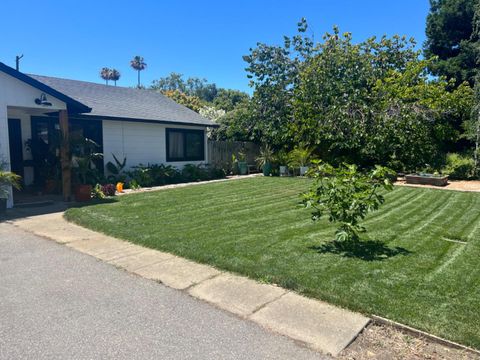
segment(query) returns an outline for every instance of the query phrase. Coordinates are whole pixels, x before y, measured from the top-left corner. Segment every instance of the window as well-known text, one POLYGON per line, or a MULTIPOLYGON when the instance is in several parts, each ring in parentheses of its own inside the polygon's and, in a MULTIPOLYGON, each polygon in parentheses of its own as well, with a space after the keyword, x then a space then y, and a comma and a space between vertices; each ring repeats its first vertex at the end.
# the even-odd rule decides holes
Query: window
POLYGON ((173 129, 166 129, 166 140, 167 160, 168 162, 179 161, 200 161, 205 160, 204 153, 204 139, 205 135, 203 130, 173 129))

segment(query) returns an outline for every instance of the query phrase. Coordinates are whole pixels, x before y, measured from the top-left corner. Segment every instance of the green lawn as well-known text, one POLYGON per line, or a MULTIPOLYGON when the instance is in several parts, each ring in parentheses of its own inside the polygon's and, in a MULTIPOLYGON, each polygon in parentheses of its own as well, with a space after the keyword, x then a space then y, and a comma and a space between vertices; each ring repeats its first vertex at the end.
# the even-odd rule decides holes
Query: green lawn
POLYGON ((335 228, 325 220, 314 224, 310 219, 309 211, 298 207, 299 193, 308 188, 308 180, 296 178, 260 178, 255 178, 117 197, 115 202, 68 209, 67 218, 87 227, 140 244, 165 251, 264 281, 274 283, 312 297, 368 314, 380 315, 464 344, 480 348, 480 194, 438 190, 398 187, 386 196, 386 203, 379 211, 370 215, 365 223, 369 231, 363 235, 361 246, 352 248, 337 246, 331 242, 335 228))

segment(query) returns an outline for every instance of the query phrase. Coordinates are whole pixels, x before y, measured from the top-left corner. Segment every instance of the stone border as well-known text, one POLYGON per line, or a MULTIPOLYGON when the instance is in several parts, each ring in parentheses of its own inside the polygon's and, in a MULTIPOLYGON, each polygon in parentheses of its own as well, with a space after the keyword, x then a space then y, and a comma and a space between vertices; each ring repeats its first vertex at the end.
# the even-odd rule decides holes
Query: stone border
POLYGON ((405 333, 407 333, 419 338, 425 338, 430 341, 449 347, 456 349, 462 350, 476 355, 480 355, 480 351, 470 347, 468 347, 458 343, 444 339, 435 335, 422 331, 400 323, 382 317, 375 315, 371 315, 372 322, 378 324, 383 325, 390 326, 399 330, 405 333))

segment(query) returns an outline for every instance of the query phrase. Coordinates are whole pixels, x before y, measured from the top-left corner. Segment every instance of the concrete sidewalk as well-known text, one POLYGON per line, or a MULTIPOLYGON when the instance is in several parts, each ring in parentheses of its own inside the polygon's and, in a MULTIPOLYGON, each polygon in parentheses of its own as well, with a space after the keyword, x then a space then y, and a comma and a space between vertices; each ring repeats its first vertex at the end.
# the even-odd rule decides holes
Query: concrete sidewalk
POLYGON ((154 280, 172 288, 188 292, 192 296, 210 303, 222 309, 259 324, 275 332, 299 341, 316 350, 335 356, 348 346, 371 320, 362 315, 338 308, 323 302, 309 299, 279 287, 260 283, 166 253, 146 248, 89 230, 68 222, 63 217, 63 212, 47 214, 10 220, 9 223, 34 234, 48 238, 144 278, 154 280))

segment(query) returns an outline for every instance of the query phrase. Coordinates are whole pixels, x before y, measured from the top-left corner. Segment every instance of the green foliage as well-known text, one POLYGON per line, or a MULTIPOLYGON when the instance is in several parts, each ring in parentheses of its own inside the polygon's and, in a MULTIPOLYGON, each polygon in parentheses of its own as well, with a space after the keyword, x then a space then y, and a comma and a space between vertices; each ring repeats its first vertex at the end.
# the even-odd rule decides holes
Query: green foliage
POLYGON ((2 170, 3 167, 0 166, 0 198, 4 198, 8 197, 9 193, 8 187, 12 186, 12 187, 17 189, 20 190, 21 188, 21 177, 13 172, 7 171, 2 170))
POLYGON ((238 106, 243 103, 248 102, 250 97, 247 93, 237 90, 228 89, 220 88, 217 93, 213 101, 213 105, 218 109, 222 109, 227 112, 232 111, 238 106))
POLYGON ((360 171, 356 165, 343 165, 336 167, 320 162, 316 162, 316 167, 307 173, 314 178, 314 182, 308 192, 302 194, 303 202, 306 208, 313 208, 312 218, 315 222, 326 215, 330 222, 339 222, 340 225, 336 232, 335 237, 337 241, 358 241, 358 232, 365 232, 366 228, 360 225, 360 221, 364 219, 368 213, 377 210, 384 201, 384 196, 378 192, 382 189, 393 190, 393 186, 389 179, 389 175, 395 174, 389 169, 377 165, 373 170, 366 172, 360 171))
POLYGON ((210 138, 217 140, 249 141, 257 141, 259 138, 255 123, 254 111, 251 102, 242 102, 235 109, 227 113, 219 119, 218 123, 219 127, 211 130, 210 138))
POLYGON ((265 145, 260 149, 260 153, 259 155, 256 159, 256 161, 259 167, 262 168, 267 164, 271 164, 273 162, 274 158, 274 154, 270 146, 266 145, 265 145))
POLYGON ((225 177, 225 172, 221 169, 213 167, 207 167, 203 165, 186 164, 181 171, 174 166, 161 164, 153 164, 143 165, 141 164, 132 168, 134 169, 125 173, 129 179, 129 187, 137 185, 140 187, 145 187, 160 186, 164 185, 195 181, 202 181, 216 179, 225 177))
POLYGON ((424 45, 425 55, 428 58, 435 56, 439 58, 431 65, 431 69, 434 74, 444 76, 455 79, 456 86, 466 81, 473 85, 477 67, 476 58, 476 44, 478 37, 474 32, 474 24, 475 10, 479 5, 478 0, 431 0, 431 9, 427 19, 427 26, 426 28, 427 40, 424 45))
POLYGON ((256 141, 270 144, 274 147, 278 148, 290 143, 291 138, 286 130, 293 115, 291 103, 294 88, 298 81, 300 71, 305 64, 305 60, 310 58, 317 51, 311 38, 306 35, 308 28, 307 21, 303 18, 298 24, 298 34, 292 37, 284 36, 284 42, 282 46, 269 45, 258 43, 256 48, 250 50, 250 54, 242 57, 247 64, 248 77, 250 80, 250 86, 254 87, 254 92, 251 104, 252 117, 255 121, 251 123, 253 127, 250 131, 256 141))
POLYGON ((112 182, 113 183, 120 182, 124 182, 125 180, 124 170, 126 166, 127 159, 125 156, 121 162, 112 152, 112 157, 113 157, 115 164, 110 161, 106 164, 106 168, 110 175, 108 176, 108 180, 112 182))
POLYGON ((473 158, 465 156, 456 153, 452 153, 447 155, 447 159, 445 167, 442 169, 442 173, 449 175, 449 179, 462 180, 468 180, 474 178, 475 168, 475 163, 473 158))
POLYGON ((196 112, 199 112, 202 107, 203 109, 204 105, 204 104, 201 99, 195 96, 191 96, 184 93, 178 90, 168 90, 161 93, 170 98, 176 102, 187 107, 188 108, 196 112))
POLYGON ((295 147, 292 151, 288 153, 288 164, 289 166, 294 168, 299 167, 303 167, 307 166, 310 160, 312 160, 313 154, 313 149, 311 149, 304 147, 295 147))
POLYGON ((137 190, 141 188, 141 186, 137 181, 136 179, 132 179, 128 184, 129 188, 133 190, 137 190))
POLYGON ((455 91, 449 93, 449 83, 441 79, 433 80, 428 77, 427 69, 431 62, 419 59, 419 53, 414 50, 415 41, 396 36, 392 38, 371 39, 354 45, 350 33, 341 35, 336 28, 333 33, 325 35, 325 41, 320 46, 321 52, 311 59, 300 75, 299 84, 295 90, 294 104, 295 118, 290 127, 291 136, 297 141, 315 146, 318 152, 328 161, 337 163, 345 161, 367 166, 375 164, 387 165, 399 170, 414 170, 429 164, 437 164, 442 160, 442 152, 458 139, 460 124, 468 117, 472 102, 472 90, 466 85, 462 85, 455 91))
POLYGON ((210 83, 205 79, 201 79, 197 77, 190 77, 185 80, 184 81, 183 74, 172 72, 167 76, 153 81, 150 88, 161 92, 174 91, 178 91, 190 96, 197 97, 203 101, 212 102, 217 95, 218 90, 216 84, 210 83))
POLYGON ((96 184, 93 188, 92 190, 91 197, 95 199, 105 199, 106 196, 102 190, 102 185, 98 184, 96 184))
POLYGON ((101 147, 96 142, 91 139, 82 136, 80 137, 72 138, 70 142, 73 168, 73 172, 76 177, 75 181, 79 184, 95 184, 101 180, 102 176, 98 170, 95 163, 103 158, 103 154, 96 151, 101 147))

